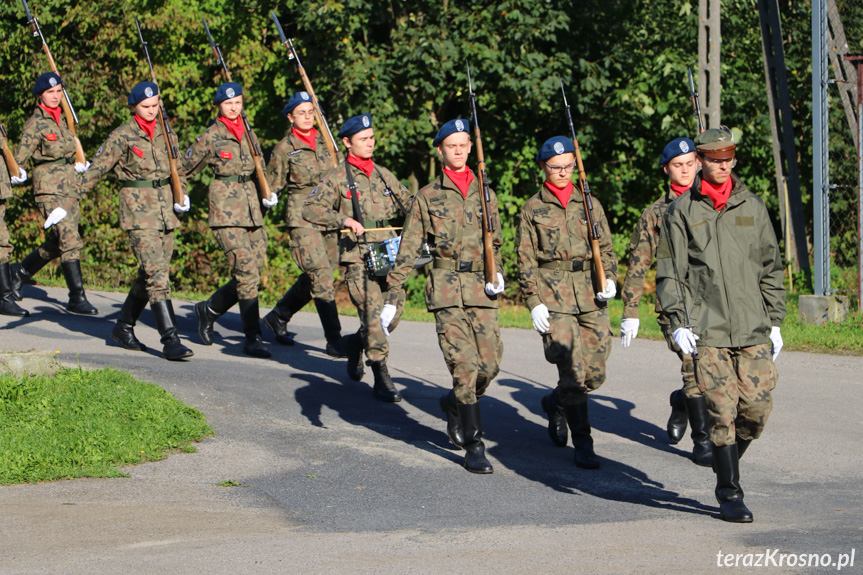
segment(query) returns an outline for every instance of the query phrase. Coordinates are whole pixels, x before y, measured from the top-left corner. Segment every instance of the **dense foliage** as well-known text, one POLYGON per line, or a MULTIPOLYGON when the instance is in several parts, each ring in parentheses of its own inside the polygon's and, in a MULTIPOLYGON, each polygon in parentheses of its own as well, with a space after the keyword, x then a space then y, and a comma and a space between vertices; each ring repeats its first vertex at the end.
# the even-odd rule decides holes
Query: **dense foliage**
MULTIPOLYGON (((287 128, 279 113, 285 100, 302 85, 276 34, 268 12, 276 8, 288 35, 293 37, 335 130, 343 119, 367 110, 373 115, 380 144, 375 158, 414 188, 425 184, 439 168, 430 142, 439 125, 456 116, 468 117, 466 60, 470 60, 490 178, 502 201, 508 270, 512 273, 514 226, 522 203, 538 189, 539 171, 532 160, 539 143, 553 135, 567 133, 559 80, 565 82, 591 187, 606 209, 622 246, 642 209, 656 196, 664 180, 656 162, 661 148, 669 139, 694 132, 685 70, 697 65, 697 2, 690 0, 618 0, 569 3, 550 0, 368 2, 360 0, 288 0, 277 7, 273 2, 209 0, 105 1, 32 0, 31 7, 40 19, 81 117, 80 133, 86 150, 92 155, 113 127, 129 118, 124 99, 132 85, 146 77, 132 17, 141 19, 168 108, 183 145, 189 145, 215 115, 210 101, 220 79, 200 21, 204 17, 222 47, 236 80, 244 84, 248 114, 266 148, 274 146, 287 128)), ((722 3, 722 121, 742 136, 737 170, 749 187, 764 197, 778 219, 769 122, 757 9, 754 0, 727 0, 722 3)), ((47 68, 43 54, 26 28, 21 4, 10 2, 0 7, 0 76, 6 89, 0 92, 0 116, 15 141, 35 101, 29 91, 36 76, 47 68)), ((134 260, 117 225, 115 183, 106 180, 85 201, 86 270, 90 280, 117 285, 130 281, 134 260)), ((811 186, 810 2, 781 2, 786 54, 805 198, 811 186)), ((180 289, 207 291, 227 273, 225 264, 206 227, 206 173, 192 188, 193 209, 179 235, 173 270, 174 285, 180 289)), ((281 292, 296 271, 287 251, 280 206, 269 215, 270 242, 264 291, 281 292)), ((7 217, 11 223, 18 258, 35 244, 40 232, 29 189, 21 187, 7 217)), ((863 15, 854 3, 838 1, 850 43, 859 37, 863 15)))

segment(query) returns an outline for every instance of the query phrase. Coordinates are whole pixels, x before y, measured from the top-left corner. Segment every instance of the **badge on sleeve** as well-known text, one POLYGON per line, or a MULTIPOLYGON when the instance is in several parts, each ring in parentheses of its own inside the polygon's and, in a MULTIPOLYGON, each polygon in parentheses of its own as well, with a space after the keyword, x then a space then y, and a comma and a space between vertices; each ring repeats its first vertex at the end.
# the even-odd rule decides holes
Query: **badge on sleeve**
POLYGON ((46 139, 50 141, 57 141, 58 139, 57 134, 55 133, 50 133, 45 136, 46 139))
POLYGON ((219 153, 219 157, 223 159, 232 159, 232 156, 231 152, 226 151, 222 151, 219 153))
POLYGON ((192 157, 193 153, 193 148, 191 147, 186 151, 185 156, 186 159, 190 159, 192 157))
POLYGON ((143 159, 144 153, 142 150, 140 150, 137 146, 133 145, 132 150, 132 152, 140 158, 143 159))
POLYGON ((96 154, 96 157, 100 156, 104 149, 104 146, 101 146, 98 150, 96 154))

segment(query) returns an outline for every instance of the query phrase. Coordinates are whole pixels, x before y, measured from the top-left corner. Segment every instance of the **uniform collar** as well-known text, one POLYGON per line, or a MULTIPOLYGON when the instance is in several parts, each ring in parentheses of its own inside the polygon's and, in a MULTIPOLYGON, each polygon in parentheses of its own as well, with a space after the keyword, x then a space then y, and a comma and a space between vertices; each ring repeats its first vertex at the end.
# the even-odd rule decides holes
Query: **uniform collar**
MULTIPOLYGON (((546 203, 554 204, 564 209, 565 209, 556 196, 543 185, 542 184, 539 194, 541 200, 546 203)), ((568 203, 583 203, 583 196, 579 187, 573 183, 573 192, 568 203)))

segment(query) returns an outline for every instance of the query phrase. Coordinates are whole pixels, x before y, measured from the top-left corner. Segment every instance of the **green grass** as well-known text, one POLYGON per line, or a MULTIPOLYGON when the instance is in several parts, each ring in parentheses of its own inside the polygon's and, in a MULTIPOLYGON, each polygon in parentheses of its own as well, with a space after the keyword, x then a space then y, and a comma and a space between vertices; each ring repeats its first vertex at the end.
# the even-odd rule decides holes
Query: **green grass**
POLYGON ((110 368, 93 371, 63 368, 52 377, 16 376, 0 375, 0 485, 83 477, 122 477, 120 466, 163 459, 170 450, 189 451, 190 444, 213 434, 202 413, 183 404, 159 386, 138 381, 129 374, 110 368))

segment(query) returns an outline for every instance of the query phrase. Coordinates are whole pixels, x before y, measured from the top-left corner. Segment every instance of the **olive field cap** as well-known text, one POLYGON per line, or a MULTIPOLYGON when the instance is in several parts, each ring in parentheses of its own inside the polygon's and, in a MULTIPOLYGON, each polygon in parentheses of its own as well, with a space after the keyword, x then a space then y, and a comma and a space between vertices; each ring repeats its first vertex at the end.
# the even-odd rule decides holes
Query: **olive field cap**
POLYGON ((305 91, 301 91, 296 93, 292 96, 284 107, 282 113, 285 117, 288 113, 290 113, 299 105, 306 102, 312 102, 311 97, 309 93, 305 91))
POLYGON ((340 138, 345 137, 349 137, 364 130, 372 127, 371 115, 367 113, 350 118, 346 121, 336 136, 340 138))
POLYGON ((433 141, 433 147, 439 147, 447 137, 455 133, 462 132, 467 132, 469 129, 469 125, 467 121, 459 118, 459 119, 452 120, 444 124, 440 129, 433 141))
POLYGON ((695 139, 695 144, 698 152, 715 159, 721 160, 734 158, 736 146, 734 142, 734 138, 730 130, 723 125, 721 128, 712 128, 698 135, 695 139))
POLYGON ((692 152, 694 152, 696 147, 694 143, 691 139, 684 137, 680 138, 677 138, 668 143, 663 150, 659 163, 660 167, 664 166, 673 159, 678 156, 692 152))
POLYGON ((220 85, 213 100, 214 105, 218 105, 224 101, 241 95, 243 94, 241 85, 235 82, 227 82, 220 85))
POLYGON ((536 156, 536 162, 544 162, 553 157, 559 155, 566 153, 575 153, 575 147, 572 139, 561 136, 556 136, 547 140, 540 148, 536 156))
POLYGON ((158 86, 154 83, 149 81, 144 81, 135 85, 128 96, 128 105, 136 105, 144 100, 159 94, 158 86))

